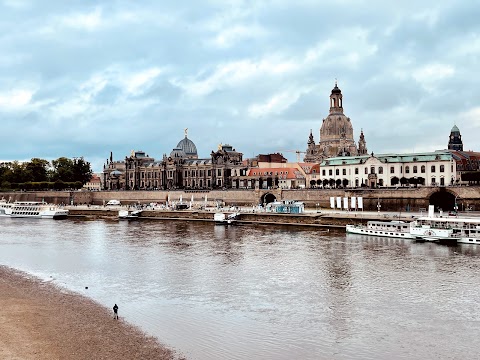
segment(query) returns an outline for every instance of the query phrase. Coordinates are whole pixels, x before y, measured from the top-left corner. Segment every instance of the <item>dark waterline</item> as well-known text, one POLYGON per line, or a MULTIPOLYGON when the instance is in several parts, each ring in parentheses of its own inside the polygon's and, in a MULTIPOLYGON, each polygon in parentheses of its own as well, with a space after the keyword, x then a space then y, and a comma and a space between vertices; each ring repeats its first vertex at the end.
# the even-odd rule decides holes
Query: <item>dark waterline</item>
POLYGON ((191 222, 143 221, 133 222, 99 221, 34 221, 26 219, 0 219, 0 263, 26 271, 91 297, 109 307, 117 302, 120 315, 192 359, 427 359, 476 358, 478 353, 475 343, 480 333, 478 305, 479 291, 480 246, 470 245, 450 247, 427 243, 417 244, 405 240, 349 235, 339 232, 325 234, 315 229, 263 226, 247 226, 225 227, 191 222))

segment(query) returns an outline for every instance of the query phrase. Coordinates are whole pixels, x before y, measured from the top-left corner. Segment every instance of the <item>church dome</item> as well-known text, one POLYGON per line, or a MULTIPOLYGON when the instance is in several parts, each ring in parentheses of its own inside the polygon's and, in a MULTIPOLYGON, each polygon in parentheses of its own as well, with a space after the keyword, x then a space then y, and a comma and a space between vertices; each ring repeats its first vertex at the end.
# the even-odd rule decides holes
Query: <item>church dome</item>
POLYGON ((353 127, 351 122, 349 118, 343 114, 329 114, 324 120, 321 127, 320 131, 320 135, 321 141, 339 139, 343 137, 347 140, 353 140, 353 127))
POLYGON ((197 156, 197 149, 195 144, 185 135, 185 138, 183 139, 178 143, 176 148, 183 150, 184 153, 188 156, 197 156))

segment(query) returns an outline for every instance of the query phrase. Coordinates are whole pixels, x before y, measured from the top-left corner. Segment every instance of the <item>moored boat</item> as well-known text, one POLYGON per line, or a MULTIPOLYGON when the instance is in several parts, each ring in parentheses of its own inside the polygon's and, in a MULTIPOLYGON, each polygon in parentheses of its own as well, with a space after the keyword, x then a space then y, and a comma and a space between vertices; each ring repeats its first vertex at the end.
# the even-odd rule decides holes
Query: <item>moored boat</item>
POLYGON ((23 202, 18 201, 13 203, 6 202, 5 200, 0 200, 0 217, 25 218, 40 218, 59 219, 63 219, 67 218, 68 214, 68 210, 64 209, 57 205, 53 204, 49 204, 42 202, 27 201, 23 202))
POLYGON ((137 220, 142 212, 142 210, 135 210, 131 211, 127 210, 119 210, 118 217, 119 220, 137 220))
POLYGON ((440 242, 453 243, 480 244, 480 218, 468 217, 438 217, 428 216, 416 219, 412 225, 411 232, 414 237, 419 240, 440 242))
POLYGON ((402 221, 368 221, 366 225, 362 224, 352 225, 346 225, 346 232, 349 233, 377 236, 409 239, 413 239, 413 237, 410 233, 410 224, 402 221))
POLYGON ((220 224, 227 225, 234 224, 237 220, 240 214, 235 212, 230 214, 220 213, 215 213, 214 216, 214 220, 215 224, 220 224))

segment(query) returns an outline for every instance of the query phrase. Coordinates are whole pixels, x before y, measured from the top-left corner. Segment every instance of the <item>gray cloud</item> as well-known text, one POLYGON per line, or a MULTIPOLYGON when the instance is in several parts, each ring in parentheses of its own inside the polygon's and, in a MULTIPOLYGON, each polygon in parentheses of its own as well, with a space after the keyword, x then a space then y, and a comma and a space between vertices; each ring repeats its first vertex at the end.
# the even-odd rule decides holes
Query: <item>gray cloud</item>
POLYGON ((119 160, 133 149, 140 149, 158 158, 169 152, 183 136, 183 128, 189 128, 189 136, 196 144, 201 156, 206 157, 220 143, 229 143, 247 156, 283 150, 304 150, 311 128, 317 141, 322 119, 328 114, 328 98, 336 77, 343 92, 345 113, 352 119, 356 140, 363 127, 369 150, 383 152, 433 150, 446 147, 450 129, 455 122, 462 132, 466 148, 474 148, 480 124, 477 91, 480 44, 479 8, 475 2, 435 1, 389 3, 380 1, 338 1, 321 4, 313 0, 252 2, 246 1, 166 2, 150 1, 143 2, 51 1, 45 2, 0 0, 0 116, 4 133, 10 134, 4 141, 2 158, 22 160, 37 157, 84 156, 98 172, 111 150, 119 160))

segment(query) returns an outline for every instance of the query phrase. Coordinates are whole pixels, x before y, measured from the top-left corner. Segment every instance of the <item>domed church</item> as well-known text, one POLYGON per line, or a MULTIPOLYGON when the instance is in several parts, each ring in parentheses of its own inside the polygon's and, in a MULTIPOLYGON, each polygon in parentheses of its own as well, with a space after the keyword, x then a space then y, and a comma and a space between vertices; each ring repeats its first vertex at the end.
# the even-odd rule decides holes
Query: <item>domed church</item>
POLYGON ((330 97, 330 108, 329 115, 323 121, 320 130, 320 140, 316 145, 311 130, 307 144, 306 155, 304 159, 305 162, 321 162, 323 159, 333 157, 363 155, 368 153, 364 135, 362 130, 361 132, 358 149, 353 137, 353 127, 349 118, 343 114, 343 96, 335 81, 335 87, 332 89, 330 97))

